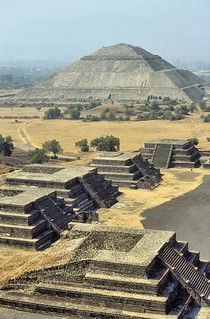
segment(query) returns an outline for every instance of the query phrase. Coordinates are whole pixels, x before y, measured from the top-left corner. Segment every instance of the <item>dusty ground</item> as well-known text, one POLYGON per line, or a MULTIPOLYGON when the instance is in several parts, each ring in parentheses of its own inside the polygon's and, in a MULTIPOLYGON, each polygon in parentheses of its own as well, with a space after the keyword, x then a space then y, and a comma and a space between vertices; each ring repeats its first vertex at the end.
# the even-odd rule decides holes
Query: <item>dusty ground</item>
POLYGON ((160 185, 155 189, 151 191, 149 190, 141 190, 143 189, 134 190, 126 188, 121 188, 123 195, 119 198, 119 202, 113 207, 109 209, 100 209, 100 221, 107 225, 112 226, 126 227, 133 228, 143 228, 143 214, 145 210, 153 208, 171 200, 193 190, 201 184, 205 175, 210 173, 201 169, 195 169, 193 173, 191 170, 177 169, 170 169, 163 172, 164 174, 163 179, 160 185))

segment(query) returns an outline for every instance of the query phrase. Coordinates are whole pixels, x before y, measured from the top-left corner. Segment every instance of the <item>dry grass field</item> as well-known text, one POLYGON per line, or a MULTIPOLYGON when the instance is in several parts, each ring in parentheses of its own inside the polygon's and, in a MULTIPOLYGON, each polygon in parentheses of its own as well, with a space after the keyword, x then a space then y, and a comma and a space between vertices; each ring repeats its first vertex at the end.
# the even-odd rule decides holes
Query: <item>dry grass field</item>
POLYGON ((63 148, 65 153, 74 153, 79 151, 75 147, 75 142, 86 137, 89 141, 96 137, 108 135, 113 135, 120 138, 122 151, 132 151, 137 150, 144 145, 144 142, 154 139, 165 138, 171 138, 186 139, 192 137, 197 137, 200 142, 199 147, 206 148, 210 148, 206 138, 210 136, 210 123, 204 123, 200 117, 201 113, 198 112, 183 120, 179 121, 165 121, 157 120, 153 121, 105 122, 89 122, 65 120, 41 120, 45 109, 39 111, 34 108, 16 108, 12 109, 6 108, 0 108, 0 116, 40 116, 40 119, 0 119, 0 133, 4 135, 11 135, 15 143, 24 144, 24 141, 19 131, 22 127, 28 138, 31 142, 33 146, 41 146, 46 140, 53 139, 59 140, 63 148))
POLYGON ((186 139, 192 137, 197 137, 200 142, 199 146, 205 148, 210 148, 209 144, 205 138, 210 137, 210 124, 202 122, 197 113, 190 118, 180 121, 173 122, 169 121, 162 121, 158 120, 154 121, 139 122, 87 122, 63 120, 44 120, 31 121, 29 125, 25 129, 28 136, 35 146, 41 146, 44 141, 51 139, 55 139, 59 140, 65 152, 76 152, 75 142, 86 137, 89 141, 96 137, 108 135, 113 135, 120 138, 121 146, 121 151, 132 151, 137 150, 145 144, 143 143, 151 139, 168 138, 186 139))
POLYGON ((37 109, 32 107, 26 107, 22 108, 16 107, 12 108, 8 107, 0 108, 0 118, 8 116, 15 117, 25 117, 23 116, 31 117, 35 116, 42 117, 45 109, 43 108, 40 110, 37 109))

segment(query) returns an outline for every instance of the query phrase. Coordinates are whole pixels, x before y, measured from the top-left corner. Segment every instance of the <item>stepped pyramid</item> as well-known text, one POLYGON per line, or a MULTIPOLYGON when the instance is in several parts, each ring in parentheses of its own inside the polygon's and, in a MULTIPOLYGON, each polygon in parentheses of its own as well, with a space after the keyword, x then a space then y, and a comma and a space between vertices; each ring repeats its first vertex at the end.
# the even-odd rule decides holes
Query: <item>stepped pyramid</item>
POLYGON ((26 166, 20 171, 14 172, 11 176, 7 177, 4 185, 0 186, 0 245, 16 245, 34 248, 38 250, 42 249, 49 245, 60 237, 62 232, 67 229, 69 221, 73 221, 88 223, 97 220, 97 214, 96 210, 101 207, 110 207, 117 202, 117 198, 120 194, 117 186, 113 186, 110 181, 105 180, 103 176, 97 173, 97 170, 89 167, 69 167, 35 164, 26 166))
POLYGON ((146 159, 143 159, 140 153, 118 152, 100 152, 97 156, 93 158, 91 166, 93 167, 97 167, 98 173, 102 174, 107 180, 111 180, 114 185, 125 187, 129 187, 135 189, 140 188, 153 189, 158 186, 161 179, 160 169, 155 169, 153 165, 149 163, 146 159))
POLYGON ((147 160, 151 163, 157 168, 183 167, 188 168, 200 167, 200 153, 198 149, 194 146, 190 140, 165 139, 161 139, 163 140, 158 140, 146 142, 143 149, 140 150, 142 157, 147 160))
POLYGON ((7 308, 23 310, 26 318, 26 310, 36 313, 39 319, 39 312, 50 314, 54 317, 55 314, 60 315, 64 318, 80 319, 85 318, 124 319, 208 319, 210 312, 210 262, 200 260, 199 252, 189 251, 187 242, 177 242, 175 232, 152 230, 143 230, 107 227, 99 224, 90 224, 70 223, 70 227, 68 240, 74 257, 68 264, 56 266, 28 273, 15 280, 10 280, 0 291, 0 306, 5 307, 4 312, 10 314, 11 310, 7 308))
POLYGON ((202 86, 203 80, 198 77, 190 71, 178 69, 159 56, 151 53, 139 47, 126 44, 118 44, 116 45, 102 48, 91 55, 85 56, 60 72, 54 74, 45 80, 30 88, 22 92, 19 96, 15 97, 16 102, 33 104, 42 102, 48 104, 54 102, 67 104, 72 101, 88 101, 92 99, 100 99, 104 100, 109 99, 116 101, 146 100, 149 95, 173 98, 190 102, 196 102, 200 100, 204 97, 204 90, 202 86))

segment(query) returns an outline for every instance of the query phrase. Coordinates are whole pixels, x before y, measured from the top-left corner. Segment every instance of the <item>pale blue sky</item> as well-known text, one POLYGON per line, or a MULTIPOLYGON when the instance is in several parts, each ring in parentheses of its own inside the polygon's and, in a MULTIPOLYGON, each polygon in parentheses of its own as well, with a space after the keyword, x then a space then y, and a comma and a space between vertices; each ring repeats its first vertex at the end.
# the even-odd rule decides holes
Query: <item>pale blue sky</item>
POLYGON ((47 60, 66 60, 70 62, 84 55, 91 53, 101 47, 121 42, 138 45, 154 53, 171 60, 181 58, 185 60, 210 60, 210 0, 0 0, 0 60, 32 59, 47 60))

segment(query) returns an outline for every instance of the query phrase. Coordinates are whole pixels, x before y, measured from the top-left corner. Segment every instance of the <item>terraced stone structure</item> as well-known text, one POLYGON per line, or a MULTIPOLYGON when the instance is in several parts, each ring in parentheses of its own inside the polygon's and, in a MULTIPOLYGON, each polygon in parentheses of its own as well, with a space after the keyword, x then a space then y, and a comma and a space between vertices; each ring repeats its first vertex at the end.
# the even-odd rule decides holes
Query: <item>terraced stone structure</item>
POLYGON ((97 208, 104 207, 109 207, 117 202, 117 196, 120 194, 116 186, 112 186, 111 182, 106 181, 102 175, 97 174, 97 170, 89 167, 74 167, 66 168, 62 166, 28 165, 21 171, 16 172, 11 176, 6 178, 5 185, 0 187, 0 244, 7 244, 29 246, 40 250, 61 236, 63 230, 67 229, 68 223, 73 220, 79 222, 89 222, 97 220, 97 208))
POLYGON ((165 139, 163 140, 158 140, 152 141, 145 143, 144 148, 140 150, 142 156, 155 166, 157 168, 183 167, 188 168, 192 168, 200 166, 200 154, 197 148, 188 140, 165 139))
POLYGON ((34 248, 38 250, 43 249, 59 238, 61 233, 68 227, 68 223, 74 218, 74 212, 70 207, 65 205, 64 201, 60 199, 56 196, 56 192, 48 189, 20 189, 0 188, 0 244, 15 245, 34 248))
POLYGON ((113 184, 120 186, 134 188, 145 188, 152 189, 156 187, 159 183, 161 179, 160 169, 155 169, 154 166, 147 161, 142 158, 141 154, 137 153, 119 152, 103 152, 93 158, 91 166, 93 167, 97 167, 99 173, 104 175, 106 179, 111 180, 113 184))
POLYGON ((43 104, 57 103, 68 104, 73 101, 88 101, 96 99, 106 100, 111 99, 114 101, 134 101, 145 100, 151 95, 171 98, 189 102, 195 102, 199 101, 204 97, 205 93, 203 86, 203 80, 190 71, 178 69, 159 56, 151 53, 137 46, 122 43, 113 46, 105 47, 90 55, 84 57, 72 64, 62 71, 55 74, 37 84, 33 87, 25 90, 13 99, 15 103, 26 104, 43 104))
POLYGON ((175 233, 166 231, 142 230, 135 230, 105 227, 99 224, 88 224, 70 223, 69 239, 74 249, 74 259, 68 264, 53 267, 39 271, 28 273, 17 279, 7 283, 0 292, 0 306, 9 307, 35 312, 38 317, 38 312, 56 313, 62 315, 62 318, 109 318, 128 319, 132 318, 147 319, 195 319, 208 319, 210 312, 210 284, 208 280, 210 276, 210 263, 206 261, 201 261, 198 252, 189 251, 187 242, 177 242, 175 233))

